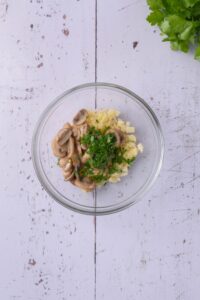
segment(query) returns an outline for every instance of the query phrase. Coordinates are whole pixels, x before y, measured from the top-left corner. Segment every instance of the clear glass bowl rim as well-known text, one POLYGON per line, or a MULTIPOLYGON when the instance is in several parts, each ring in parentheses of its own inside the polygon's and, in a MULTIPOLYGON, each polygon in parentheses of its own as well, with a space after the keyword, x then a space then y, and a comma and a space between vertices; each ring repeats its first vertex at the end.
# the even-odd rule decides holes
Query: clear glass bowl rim
POLYGON ((53 100, 45 109, 40 116, 36 124, 33 135, 32 140, 32 144, 31 148, 32 158, 33 165, 37 176, 41 184, 47 193, 56 201, 65 207, 77 212, 84 214, 91 215, 104 215, 114 213, 125 209, 131 206, 141 200, 144 195, 152 186, 156 180, 160 172, 162 166, 164 155, 164 140, 162 130, 159 122, 157 117, 154 112, 148 104, 141 98, 129 89, 116 84, 103 82, 93 82, 79 85, 67 90, 53 100), (95 205, 93 210, 91 210, 91 205, 87 210, 87 206, 83 206, 76 204, 72 205, 72 202, 67 203, 61 200, 56 194, 53 190, 50 185, 45 179, 45 175, 41 172, 41 168, 39 166, 39 158, 37 154, 38 138, 43 125, 43 121, 51 110, 63 97, 68 95, 75 91, 80 90, 86 88, 90 88, 93 87, 101 87, 110 88, 121 92, 125 92, 131 98, 135 98, 140 105, 145 107, 145 108, 150 115, 154 121, 156 126, 154 126, 156 131, 157 137, 160 143, 160 156, 155 173, 153 173, 149 179, 149 183, 145 188, 141 189, 140 193, 137 198, 133 198, 130 202, 123 205, 123 201, 120 206, 112 208, 112 206, 106 207, 101 208, 101 210, 96 210, 95 205))

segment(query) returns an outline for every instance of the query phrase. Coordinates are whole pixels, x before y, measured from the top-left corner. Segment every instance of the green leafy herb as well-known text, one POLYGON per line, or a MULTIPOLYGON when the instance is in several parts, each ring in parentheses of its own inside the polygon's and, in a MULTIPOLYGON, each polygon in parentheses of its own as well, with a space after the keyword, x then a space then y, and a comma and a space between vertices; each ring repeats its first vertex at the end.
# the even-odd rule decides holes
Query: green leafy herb
POLYGON ((125 159, 125 162, 130 165, 131 164, 135 161, 135 157, 134 157, 130 159, 125 159))
POLYGON ((108 127, 101 131, 96 129, 92 127, 87 134, 82 137, 81 143, 87 146, 87 152, 90 156, 90 158, 82 167, 79 171, 79 175, 82 177, 89 177, 93 181, 97 183, 105 183, 113 173, 119 172, 119 164, 125 163, 129 165, 133 162, 135 158, 129 159, 124 158, 124 150, 120 147, 116 147, 116 136, 112 133, 106 133, 108 127))
POLYGON ((170 41, 172 50, 180 50, 184 52, 188 52, 192 44, 196 47, 195 56, 196 59, 200 60, 200 0, 146 0, 151 10, 151 12, 147 18, 147 19, 151 25, 158 25, 162 33, 162 34, 166 36, 162 41, 170 41))

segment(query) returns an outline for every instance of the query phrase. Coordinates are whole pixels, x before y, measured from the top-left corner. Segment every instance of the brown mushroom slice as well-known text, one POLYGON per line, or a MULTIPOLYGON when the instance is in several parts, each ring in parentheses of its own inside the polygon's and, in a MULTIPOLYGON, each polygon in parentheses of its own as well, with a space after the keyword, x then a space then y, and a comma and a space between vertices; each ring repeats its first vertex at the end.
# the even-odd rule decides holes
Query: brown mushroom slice
POLYGON ((69 139, 71 137, 72 133, 72 132, 71 128, 64 128, 60 130, 59 131, 57 135, 57 141, 60 146, 64 145, 69 139))
POLYGON ((90 157, 91 156, 87 153, 85 153, 81 158, 81 162, 84 164, 87 162, 90 157))
POLYGON ((85 123, 86 120, 88 115, 88 111, 85 109, 81 109, 76 115, 73 120, 73 124, 77 125, 81 125, 81 124, 85 123))
POLYGON ((66 143, 61 146, 60 147, 61 151, 64 152, 68 152, 69 146, 68 147, 68 142, 66 143))
POLYGON ((62 158, 66 156, 66 152, 63 152, 59 145, 58 146, 57 140, 58 139, 54 138, 51 145, 52 149, 53 152, 56 157, 62 158))
POLYGON ((75 126, 77 125, 73 126, 73 135, 76 139, 77 140, 79 141, 81 137, 82 137, 87 133, 89 128, 88 124, 81 124, 83 125, 75 126))
POLYGON ((70 128, 71 128, 71 127, 70 123, 65 123, 63 126, 63 128, 67 129, 70 128))
POLYGON ((78 170, 80 168, 76 167, 75 166, 75 170, 74 174, 76 179, 80 180, 80 176, 78 170))
POLYGON ((75 139, 79 141, 81 137, 81 133, 80 128, 82 126, 74 126, 73 129, 73 135, 75 138, 75 139))
POLYGON ((79 130, 80 134, 80 137, 82 137, 87 133, 89 128, 88 124, 82 124, 84 125, 80 126, 79 130))
POLYGON ((121 130, 119 129, 111 129, 106 132, 107 134, 112 133, 115 135, 116 139, 116 146, 118 146, 118 147, 123 143, 124 137, 124 136, 121 130))
POLYGON ((74 176, 74 170, 72 170, 65 172, 66 171, 63 172, 64 180, 67 181, 71 180, 74 176))
POLYGON ((78 141, 79 137, 78 134, 79 136, 79 131, 77 126, 73 126, 72 131, 74 137, 75 137, 78 141))
POLYGON ((62 169, 69 161, 69 160, 68 156, 64 156, 66 157, 60 158, 59 163, 59 165, 62 169))
POLYGON ((80 161, 79 157, 77 153, 74 153, 71 158, 72 162, 72 164, 75 168, 76 169, 80 167, 80 161))
POLYGON ((73 182, 74 185, 87 192, 89 192, 95 189, 96 186, 95 183, 90 183, 81 181, 77 179, 76 178, 73 182))
POLYGON ((64 167, 64 172, 68 172, 72 170, 73 168, 72 162, 73 161, 69 160, 68 161, 64 167))
POLYGON ((81 180, 85 183, 92 184, 93 182, 89 177, 85 177, 81 180))
POLYGON ((120 144, 122 144, 124 142, 125 138, 125 136, 123 132, 119 129, 115 129, 115 133, 116 131, 117 133, 120 138, 120 144))
POLYGON ((71 136, 68 142, 68 157, 71 158, 75 152, 75 144, 73 136, 72 138, 71 136))
POLYGON ((81 146, 82 150, 86 151, 87 150, 87 146, 83 144, 81 144, 81 146))
POLYGON ((82 150, 81 145, 79 141, 76 141, 76 148, 79 155, 80 156, 82 156, 82 152, 83 148, 82 150))

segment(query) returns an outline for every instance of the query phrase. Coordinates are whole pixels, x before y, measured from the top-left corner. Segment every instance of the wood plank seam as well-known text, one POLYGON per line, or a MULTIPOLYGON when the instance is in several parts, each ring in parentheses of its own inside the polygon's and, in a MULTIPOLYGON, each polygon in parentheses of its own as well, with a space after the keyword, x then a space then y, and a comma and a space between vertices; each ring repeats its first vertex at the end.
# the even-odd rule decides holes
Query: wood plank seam
MULTIPOLYGON (((96 300, 96 271, 97 273, 96 267, 97 251, 97 247, 96 243, 97 239, 97 218, 95 213, 94 220, 94 300, 96 300)), ((95 0, 95 84, 97 81, 97 49, 98 51, 97 45, 98 47, 97 40, 97 28, 98 24, 97 15, 97 0, 95 0)), ((94 193, 94 198, 95 208, 96 210, 97 200, 96 189, 94 193)), ((95 90, 95 110, 97 107, 97 90, 95 90)))

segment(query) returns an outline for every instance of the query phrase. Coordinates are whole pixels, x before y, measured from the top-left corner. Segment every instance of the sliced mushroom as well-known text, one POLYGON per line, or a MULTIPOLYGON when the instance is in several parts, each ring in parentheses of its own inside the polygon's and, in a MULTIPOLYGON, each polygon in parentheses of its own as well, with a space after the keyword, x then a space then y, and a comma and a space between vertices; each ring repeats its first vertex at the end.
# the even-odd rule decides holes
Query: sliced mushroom
POLYGON ((80 156, 82 156, 82 150, 83 150, 79 141, 76 141, 76 148, 79 155, 80 156))
POLYGON ((89 128, 88 124, 84 124, 82 125, 81 125, 79 129, 80 133, 80 137, 83 137, 87 132, 89 128))
POLYGON ((123 144, 125 138, 123 132, 119 129, 114 129, 116 138, 117 138, 118 144, 119 147, 122 143, 123 144))
POLYGON ((64 167, 64 172, 67 172, 72 170, 73 168, 72 162, 70 159, 64 167))
POLYGON ((68 152, 69 146, 68 147, 68 142, 67 142, 61 146, 60 147, 61 151, 64 152, 68 152))
POLYGON ((107 134, 112 133, 115 135, 116 139, 116 146, 118 146, 118 147, 122 144, 124 140, 124 136, 122 131, 119 129, 111 129, 106 132, 107 134))
POLYGON ((75 171, 74 174, 76 179, 80 180, 80 176, 78 171, 78 167, 75 167, 75 171))
POLYGON ((73 124, 78 125, 79 125, 83 124, 86 120, 88 115, 88 111, 85 109, 81 109, 76 115, 73 120, 73 124))
POLYGON ((80 161, 79 157, 77 153, 74 153, 71 158, 72 162, 72 164, 75 168, 76 169, 80 167, 80 161))
POLYGON ((54 140, 52 142, 51 147, 52 145, 52 150, 55 156, 61 158, 62 158, 66 156, 66 152, 63 152, 59 145, 58 146, 57 140, 55 137, 54 140))
POLYGON ((72 138, 71 136, 68 142, 68 157, 71 158, 75 152, 75 144, 73 136, 72 138))
POLYGON ((87 162, 90 157, 91 156, 87 153, 85 153, 81 158, 81 162, 84 164, 87 162))
POLYGON ((64 128, 60 130, 57 135, 57 141, 60 146, 64 145, 69 139, 71 137, 72 133, 72 132, 71 128, 64 128))
POLYGON ((82 150, 86 151, 87 149, 86 145, 82 144, 81 145, 82 150))
POLYGON ((76 178, 73 182, 74 185, 78 187, 87 192, 89 192, 95 189, 96 186, 95 183, 90 183, 81 181, 77 179, 76 178))
POLYGON ((125 138, 124 133, 119 129, 115 129, 115 133, 118 134, 119 139, 120 141, 120 145, 124 142, 125 138))
POLYGON ((71 160, 67 157, 69 156, 66 156, 62 158, 59 160, 59 166, 62 168, 71 160))
POLYGON ((74 170, 70 170, 66 172, 64 170, 63 174, 65 181, 67 181, 71 180, 74 176, 74 170))
POLYGON ((84 177, 82 180, 82 182, 90 184, 93 183, 91 179, 88 177, 84 177))
POLYGON ((73 134, 76 140, 79 141, 81 138, 81 134, 80 127, 82 126, 74 126, 73 129, 73 134))
POLYGON ((67 128, 65 129, 71 128, 71 127, 70 123, 65 123, 63 126, 63 128, 67 128))

